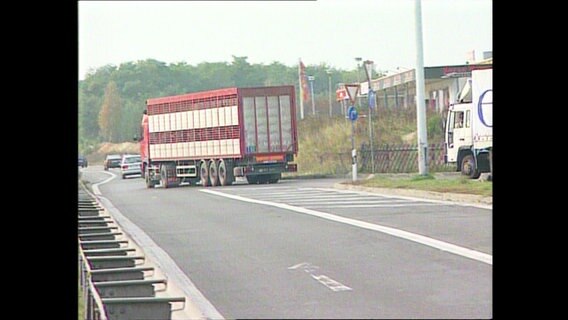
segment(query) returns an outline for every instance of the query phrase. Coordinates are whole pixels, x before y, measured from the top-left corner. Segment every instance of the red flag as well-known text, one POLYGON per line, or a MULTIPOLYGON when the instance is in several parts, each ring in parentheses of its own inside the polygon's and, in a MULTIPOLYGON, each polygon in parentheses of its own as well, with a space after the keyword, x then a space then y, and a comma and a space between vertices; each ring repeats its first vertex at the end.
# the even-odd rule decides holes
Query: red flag
POLYGON ((307 79, 305 72, 305 65, 300 60, 300 79, 301 83, 300 84, 302 92, 302 95, 303 101, 307 101, 309 98, 309 89, 307 79))

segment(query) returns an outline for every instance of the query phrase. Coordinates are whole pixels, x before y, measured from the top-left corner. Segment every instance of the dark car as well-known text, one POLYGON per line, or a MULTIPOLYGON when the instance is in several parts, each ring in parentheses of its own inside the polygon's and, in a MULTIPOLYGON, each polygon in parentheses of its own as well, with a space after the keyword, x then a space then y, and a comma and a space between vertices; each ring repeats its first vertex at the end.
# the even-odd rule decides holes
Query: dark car
POLYGON ((122 159, 122 156, 118 154, 109 154, 111 155, 107 155, 105 160, 104 161, 104 170, 108 170, 110 168, 120 168, 122 159))
POLYGON ((78 166, 83 168, 88 167, 88 162, 87 158, 81 155, 79 155, 78 160, 78 166))

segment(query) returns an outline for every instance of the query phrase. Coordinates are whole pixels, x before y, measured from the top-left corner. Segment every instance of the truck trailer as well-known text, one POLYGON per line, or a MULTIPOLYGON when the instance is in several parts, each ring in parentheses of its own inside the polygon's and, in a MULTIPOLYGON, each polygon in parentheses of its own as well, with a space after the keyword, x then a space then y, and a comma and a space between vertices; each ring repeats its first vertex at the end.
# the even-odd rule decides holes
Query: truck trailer
POLYGON ((482 172, 492 172, 492 148, 493 138, 492 133, 493 121, 492 117, 493 111, 492 69, 473 70, 471 75, 458 97, 458 102, 449 106, 446 122, 445 131, 446 163, 456 163, 456 170, 471 178, 478 178, 482 172))
POLYGON ((295 94, 294 85, 246 88, 233 87, 165 97, 147 99, 145 113, 142 120, 142 137, 140 143, 140 152, 142 159, 142 175, 148 188, 152 188, 159 184, 165 188, 177 186, 183 183, 206 186, 222 186, 231 185, 237 177, 244 177, 250 184, 278 182, 284 172, 297 172, 297 165, 292 162, 298 151, 296 117, 295 94))

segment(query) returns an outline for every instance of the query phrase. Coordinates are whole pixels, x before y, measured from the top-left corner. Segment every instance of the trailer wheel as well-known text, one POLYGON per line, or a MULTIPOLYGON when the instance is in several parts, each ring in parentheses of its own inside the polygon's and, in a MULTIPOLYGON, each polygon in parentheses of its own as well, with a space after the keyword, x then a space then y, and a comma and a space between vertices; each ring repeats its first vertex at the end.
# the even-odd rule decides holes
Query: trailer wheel
POLYGON ((476 179, 480 176, 480 172, 477 168, 473 155, 469 154, 462 159, 461 167, 461 171, 462 175, 465 175, 472 179, 476 179))
POLYGON ((153 182, 150 178, 149 174, 147 172, 145 176, 146 187, 149 188, 154 188, 155 186, 155 182, 153 182))
POLYGON ((233 183, 234 179, 233 169, 231 163, 222 159, 220 159, 218 165, 218 174, 219 184, 222 186, 230 185, 233 183))
POLYGON ((200 178, 201 184, 203 187, 207 187, 209 184, 209 169, 206 161, 202 160, 200 164, 200 178))
POLYGON ((217 162, 213 159, 209 161, 209 175, 210 185, 213 186, 218 186, 219 184, 218 169, 217 162))

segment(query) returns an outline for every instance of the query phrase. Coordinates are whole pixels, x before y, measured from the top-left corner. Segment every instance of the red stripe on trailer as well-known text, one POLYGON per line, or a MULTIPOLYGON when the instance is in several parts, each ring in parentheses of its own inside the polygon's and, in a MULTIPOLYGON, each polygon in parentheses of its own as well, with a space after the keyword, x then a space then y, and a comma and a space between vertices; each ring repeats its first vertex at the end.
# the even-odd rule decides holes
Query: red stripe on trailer
POLYGON ((229 95, 233 95, 237 94, 237 90, 236 86, 231 88, 228 88, 212 90, 193 93, 184 94, 180 95, 156 98, 151 98, 147 100, 147 105, 151 105, 168 103, 172 103, 190 100, 203 99, 216 98, 220 96, 229 95))
POLYGON ((170 113, 217 108, 237 105, 237 94, 231 94, 218 97, 200 98, 194 99, 185 97, 189 95, 175 96, 173 97, 183 97, 174 101, 167 101, 158 103, 149 100, 164 99, 166 100, 171 97, 151 99, 147 100, 147 111, 148 115, 168 114, 170 113))
POLYGON ((235 125, 231 126, 202 128, 172 131, 158 132, 150 133, 150 145, 156 144, 175 143, 185 142, 206 141, 213 140, 240 139, 240 133, 239 126, 235 125))

